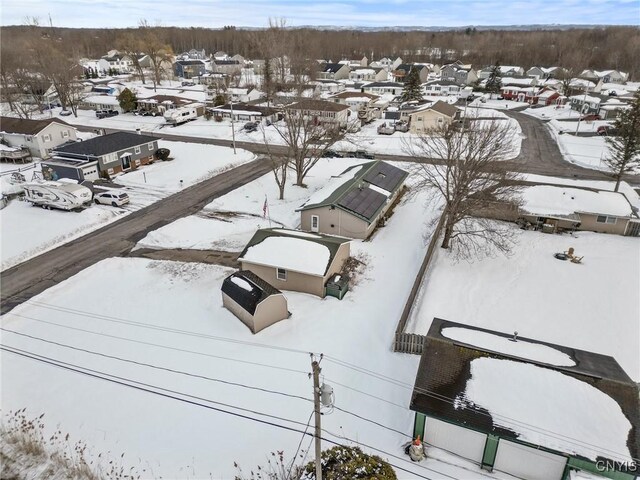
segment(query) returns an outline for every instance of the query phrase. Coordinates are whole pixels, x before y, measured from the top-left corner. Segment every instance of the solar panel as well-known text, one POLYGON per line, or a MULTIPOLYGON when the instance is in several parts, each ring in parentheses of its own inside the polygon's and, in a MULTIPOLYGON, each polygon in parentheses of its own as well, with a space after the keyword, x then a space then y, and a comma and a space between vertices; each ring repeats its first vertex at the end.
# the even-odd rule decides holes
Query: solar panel
POLYGON ((365 187, 363 189, 355 188, 350 191, 337 203, 344 208, 353 212, 367 219, 371 219, 378 210, 383 206, 387 199, 385 195, 365 187))
POLYGON ((378 162, 363 178, 366 182, 370 183, 390 192, 393 192, 400 184, 407 173, 403 170, 384 162, 378 162))

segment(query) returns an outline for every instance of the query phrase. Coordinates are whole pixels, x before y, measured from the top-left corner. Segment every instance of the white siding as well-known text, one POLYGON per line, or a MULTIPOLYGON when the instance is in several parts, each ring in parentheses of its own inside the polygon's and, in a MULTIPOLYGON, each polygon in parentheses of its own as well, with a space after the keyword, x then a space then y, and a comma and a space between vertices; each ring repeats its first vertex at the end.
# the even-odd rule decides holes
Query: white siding
POLYGON ((427 416, 425 427, 424 439, 427 443, 444 450, 452 452, 465 458, 476 462, 481 463, 484 451, 487 435, 482 433, 435 419, 427 416))
POLYGON ((528 480, 561 480, 567 460, 566 458, 509 441, 501 439, 498 446, 497 453, 493 469, 497 470, 528 480))

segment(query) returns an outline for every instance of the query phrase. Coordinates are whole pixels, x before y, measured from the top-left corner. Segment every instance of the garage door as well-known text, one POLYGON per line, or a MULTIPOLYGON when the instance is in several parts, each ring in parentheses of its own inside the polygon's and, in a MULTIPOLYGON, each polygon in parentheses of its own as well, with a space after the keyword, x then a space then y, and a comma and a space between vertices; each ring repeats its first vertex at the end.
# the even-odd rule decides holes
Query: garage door
POLYGON ((470 460, 480 463, 482 459, 487 436, 485 434, 471 430, 428 417, 426 421, 424 439, 429 444, 454 453, 470 460))
POLYGON ((494 470, 498 470, 528 480, 558 480, 562 478, 567 459, 564 457, 505 440, 501 439, 498 446, 497 453, 494 465, 494 470))

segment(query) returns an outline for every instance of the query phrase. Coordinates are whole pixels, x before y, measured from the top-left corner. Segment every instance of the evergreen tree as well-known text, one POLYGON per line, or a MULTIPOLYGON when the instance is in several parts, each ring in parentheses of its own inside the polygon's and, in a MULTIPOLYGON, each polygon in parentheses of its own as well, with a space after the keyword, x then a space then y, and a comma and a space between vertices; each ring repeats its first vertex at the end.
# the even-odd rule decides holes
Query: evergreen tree
MULTIPOLYGON (((326 480, 356 479, 367 480, 398 480, 393 468, 388 463, 378 456, 369 455, 363 452, 359 447, 341 446, 336 446, 330 449, 322 451, 321 455, 322 461, 322 477, 326 480)), ((315 462, 311 461, 304 469, 303 479, 311 480, 315 480, 315 462)))
POLYGON ((125 87, 117 97, 120 106, 124 112, 128 112, 132 111, 136 108, 137 104, 137 98, 135 94, 129 89, 125 87))
POLYGON ((406 76, 405 83, 401 97, 401 101, 405 102, 410 101, 422 100, 423 96, 419 74, 416 68, 412 67, 408 75, 406 76))
POLYGON ((640 167, 640 90, 637 91, 631 104, 631 108, 620 111, 613 124, 615 135, 606 137, 606 142, 609 147, 609 154, 603 161, 611 171, 613 176, 616 180, 615 191, 617 192, 623 175, 627 173, 633 172, 640 167))
POLYGON ((490 93, 490 98, 493 98, 493 94, 499 94, 502 87, 501 74, 499 62, 496 62, 492 68, 489 76, 487 79, 485 90, 490 93))
POLYGON ((263 83, 262 88, 267 98, 267 101, 270 101, 272 97, 274 89, 273 75, 271 61, 269 58, 265 58, 264 62, 263 79, 263 83))

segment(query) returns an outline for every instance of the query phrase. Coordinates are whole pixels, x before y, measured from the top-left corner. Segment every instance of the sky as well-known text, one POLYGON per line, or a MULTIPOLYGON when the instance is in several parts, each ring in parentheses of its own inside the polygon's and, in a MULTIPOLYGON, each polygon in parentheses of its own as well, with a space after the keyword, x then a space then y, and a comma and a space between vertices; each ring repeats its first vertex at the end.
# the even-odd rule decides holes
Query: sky
POLYGON ((219 28, 226 25, 253 27, 265 27, 270 18, 285 18, 288 26, 318 25, 383 27, 400 26, 437 26, 563 24, 640 25, 640 0, 364 0, 125 0, 0 0, 0 22, 3 26, 24 24, 27 17, 39 17, 40 24, 48 24, 50 15, 54 26, 68 27, 124 28, 137 26, 139 20, 145 18, 152 24, 166 26, 219 28))

